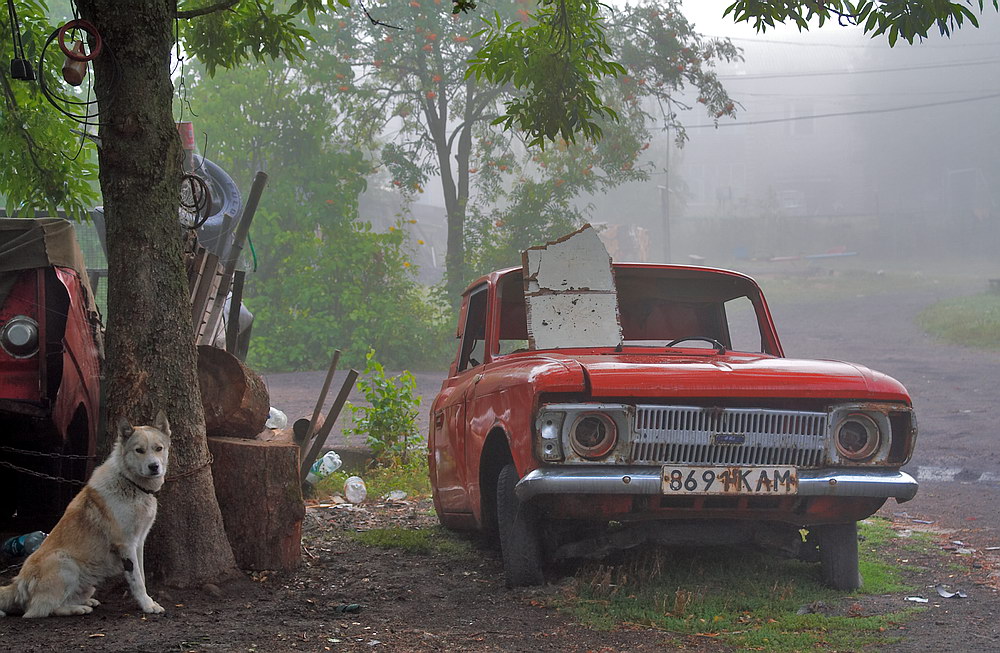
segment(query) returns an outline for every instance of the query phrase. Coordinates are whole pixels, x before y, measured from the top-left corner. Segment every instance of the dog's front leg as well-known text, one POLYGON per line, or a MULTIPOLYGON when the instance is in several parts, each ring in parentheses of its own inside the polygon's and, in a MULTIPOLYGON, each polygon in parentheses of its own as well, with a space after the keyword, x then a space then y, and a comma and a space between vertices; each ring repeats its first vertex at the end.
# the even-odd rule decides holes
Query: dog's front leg
POLYGON ((159 614, 165 612, 164 608, 151 598, 147 593, 141 559, 142 542, 131 544, 122 550, 122 560, 125 577, 133 595, 144 612, 159 614))

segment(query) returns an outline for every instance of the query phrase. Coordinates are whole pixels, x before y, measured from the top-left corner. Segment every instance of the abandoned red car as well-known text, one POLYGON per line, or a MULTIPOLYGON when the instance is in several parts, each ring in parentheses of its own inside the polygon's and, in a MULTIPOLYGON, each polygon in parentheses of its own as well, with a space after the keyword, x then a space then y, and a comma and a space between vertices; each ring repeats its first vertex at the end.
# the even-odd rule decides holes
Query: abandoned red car
POLYGON ((65 481, 84 482, 92 469, 99 418, 101 347, 98 315, 72 223, 56 218, 4 218, 0 220, 0 523, 9 527, 15 514, 33 524, 52 525, 79 487, 65 481))
POLYGON ((914 497, 918 483, 900 468, 911 458, 917 427, 907 390, 896 380, 857 364, 785 358, 761 290, 749 276, 727 270, 673 265, 613 264, 603 282, 588 270, 590 259, 531 263, 528 250, 524 267, 497 271, 473 283, 464 294, 458 333, 460 348, 432 408, 429 444, 430 471, 437 514, 445 527, 498 535, 508 586, 540 584, 546 560, 593 557, 646 542, 669 544, 726 544, 751 542, 822 563, 822 577, 831 587, 850 590, 859 586, 857 521, 872 515, 891 496, 901 503, 914 497))

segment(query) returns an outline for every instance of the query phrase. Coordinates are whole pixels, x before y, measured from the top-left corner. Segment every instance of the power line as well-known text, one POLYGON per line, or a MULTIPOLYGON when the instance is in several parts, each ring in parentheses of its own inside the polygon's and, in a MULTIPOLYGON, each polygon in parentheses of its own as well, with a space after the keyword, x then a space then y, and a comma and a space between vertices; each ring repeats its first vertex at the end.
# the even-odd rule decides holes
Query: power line
POLYGON ((875 73, 909 71, 986 65, 1000 63, 1000 59, 995 58, 983 60, 966 60, 957 62, 904 67, 863 69, 851 71, 819 71, 795 73, 751 74, 747 75, 729 74, 718 75, 719 79, 731 80, 735 81, 747 79, 761 79, 807 77, 868 74, 875 73))
POLYGON ((739 97, 752 97, 786 99, 834 99, 864 97, 885 97, 890 96, 895 97, 907 95, 912 96, 922 96, 943 95, 950 96, 980 92, 984 89, 976 89, 974 90, 951 90, 897 91, 890 91, 878 93, 769 93, 747 91, 738 93, 739 97))
MULTIPOLYGON (((870 40, 866 43, 845 43, 802 41, 767 39, 761 39, 750 37, 711 35, 701 35, 707 39, 727 39, 741 42, 810 47, 862 48, 870 48, 874 42, 870 40)), ((954 43, 945 45, 926 43, 921 43, 919 48, 941 50, 974 47, 997 47, 1000 43, 992 42, 983 42, 981 43, 954 43)))
POLYGON ((692 129, 714 127, 734 127, 780 123, 804 120, 849 116, 887 113, 967 103, 1000 98, 1000 92, 986 95, 949 101, 945 101, 898 107, 818 114, 742 122, 735 122, 715 124, 688 125, 685 129, 692 129))

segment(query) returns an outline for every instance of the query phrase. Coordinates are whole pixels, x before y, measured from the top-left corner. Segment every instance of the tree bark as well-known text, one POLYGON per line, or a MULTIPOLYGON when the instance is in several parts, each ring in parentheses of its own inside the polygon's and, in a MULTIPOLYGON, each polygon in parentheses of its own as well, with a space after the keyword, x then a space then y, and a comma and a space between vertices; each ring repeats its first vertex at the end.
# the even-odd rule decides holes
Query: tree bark
POLYGON ((182 150, 172 114, 173 89, 170 74, 176 0, 77 0, 81 16, 95 25, 103 40, 103 53, 94 61, 96 97, 100 108, 100 177, 107 231, 109 279, 106 375, 107 425, 124 416, 134 424, 147 424, 161 407, 171 423, 172 441, 167 481, 159 495, 159 516, 145 547, 147 574, 171 586, 189 586, 222 579, 237 572, 215 496, 201 404, 186 276, 182 262, 178 208, 182 150))

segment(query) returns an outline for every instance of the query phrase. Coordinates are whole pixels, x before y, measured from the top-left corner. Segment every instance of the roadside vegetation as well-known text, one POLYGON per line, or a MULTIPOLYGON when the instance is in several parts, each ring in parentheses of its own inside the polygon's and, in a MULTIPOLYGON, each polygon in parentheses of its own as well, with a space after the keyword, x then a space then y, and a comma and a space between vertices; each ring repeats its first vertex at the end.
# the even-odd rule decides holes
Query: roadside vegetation
MULTIPOLYGON (((623 553, 605 562, 585 563, 561 581, 540 593, 529 590, 532 602, 567 612, 582 624, 598 630, 648 628, 704 638, 741 650, 792 651, 815 650, 859 650, 886 645, 896 640, 891 633, 921 609, 917 608, 892 609, 884 606, 901 604, 877 600, 880 595, 898 595, 916 591, 902 576, 898 555, 940 555, 931 537, 900 537, 886 519, 870 518, 859 525, 861 569, 866 585, 856 593, 844 594, 823 586, 818 565, 733 547, 679 548, 651 547, 623 553)), ((464 557, 474 551, 467 539, 436 526, 423 529, 381 528, 349 534, 351 538, 367 546, 400 550, 421 555, 446 554, 464 557)), ((404 484, 406 479, 396 478, 396 484, 404 484)))
POLYGON ((378 500, 394 491, 404 491, 408 498, 428 497, 431 492, 427 462, 426 449, 415 451, 407 463, 397 462, 384 466, 377 466, 364 470, 341 469, 323 478, 313 486, 313 497, 322 500, 344 492, 344 482, 352 475, 362 475, 366 485, 368 497, 372 500, 378 500))
POLYGON ((653 548, 633 554, 616 564, 594 564, 583 567, 576 574, 577 583, 570 593, 553 601, 562 609, 569 610, 582 622, 595 628, 606 629, 633 624, 714 639, 742 650, 793 651, 827 648, 834 650, 859 650, 869 645, 891 641, 885 633, 907 618, 909 610, 875 615, 853 599, 868 595, 902 593, 909 589, 900 575, 898 562, 887 554, 889 542, 898 536, 883 519, 871 519, 861 523, 861 571, 866 583, 861 591, 847 595, 823 586, 817 565, 730 547, 710 547, 698 550, 653 548))
POLYGON ((989 349, 1000 349, 1000 294, 992 293, 984 293, 971 296, 954 298, 941 301, 925 309, 918 317, 919 325, 931 335, 944 341, 959 345, 989 349))
POLYGON ((395 549, 418 554, 443 554, 457 556, 470 555, 473 550, 472 545, 466 540, 458 537, 440 526, 424 529, 390 528, 379 528, 352 533, 352 538, 367 546, 385 549, 395 549))

